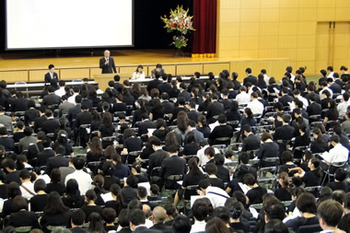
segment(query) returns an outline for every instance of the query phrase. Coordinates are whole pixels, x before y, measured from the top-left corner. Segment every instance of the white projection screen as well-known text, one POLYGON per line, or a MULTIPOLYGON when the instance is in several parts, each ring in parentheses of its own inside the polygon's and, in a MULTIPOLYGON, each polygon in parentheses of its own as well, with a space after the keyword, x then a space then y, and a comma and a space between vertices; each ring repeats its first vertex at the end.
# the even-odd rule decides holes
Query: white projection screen
POLYGON ((133 46, 133 0, 6 0, 6 49, 42 49, 49 48, 53 49, 91 47, 106 47, 133 46))

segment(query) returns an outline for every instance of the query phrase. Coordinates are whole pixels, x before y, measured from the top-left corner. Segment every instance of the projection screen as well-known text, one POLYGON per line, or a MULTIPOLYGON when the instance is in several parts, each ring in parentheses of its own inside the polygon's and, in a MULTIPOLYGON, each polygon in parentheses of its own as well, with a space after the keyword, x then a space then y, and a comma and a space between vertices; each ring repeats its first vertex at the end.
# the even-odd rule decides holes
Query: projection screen
POLYGON ((59 49, 63 48, 98 47, 106 47, 133 46, 133 0, 6 0, 6 49, 37 49, 54 48, 59 49))

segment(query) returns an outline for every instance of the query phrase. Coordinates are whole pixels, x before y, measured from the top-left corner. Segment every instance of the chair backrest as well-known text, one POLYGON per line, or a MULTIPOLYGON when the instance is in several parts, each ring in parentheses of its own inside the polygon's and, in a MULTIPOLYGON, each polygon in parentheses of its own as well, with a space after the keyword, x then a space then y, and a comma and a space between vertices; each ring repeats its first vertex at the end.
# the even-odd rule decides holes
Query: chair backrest
POLYGON ((313 224, 315 225, 310 225, 300 226, 297 231, 297 233, 314 233, 322 231, 322 229, 319 224, 313 224))
POLYGON ((14 85, 24 85, 28 84, 24 81, 19 81, 14 83, 16 84, 14 85))

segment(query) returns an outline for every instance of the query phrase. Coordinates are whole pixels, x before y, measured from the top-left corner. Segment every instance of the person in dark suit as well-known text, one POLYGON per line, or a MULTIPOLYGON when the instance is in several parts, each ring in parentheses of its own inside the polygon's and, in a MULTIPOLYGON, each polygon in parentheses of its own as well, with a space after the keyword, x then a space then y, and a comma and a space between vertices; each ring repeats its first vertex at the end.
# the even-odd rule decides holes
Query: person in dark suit
POLYGON ((252 69, 250 68, 246 68, 245 72, 246 72, 247 77, 245 79, 244 77, 243 85, 244 85, 249 82, 253 85, 255 85, 257 82, 257 77, 253 76, 252 73, 252 69))
POLYGON ((36 118, 34 121, 34 132, 37 133, 38 133, 40 129, 41 130, 43 122, 46 121, 45 113, 46 109, 46 107, 45 106, 41 106, 39 109, 39 113, 40 117, 36 118))
POLYGON ((289 126, 289 123, 291 119, 291 117, 289 114, 285 114, 282 118, 282 126, 276 128, 275 132, 273 136, 274 141, 281 140, 290 140, 293 138, 294 134, 295 128, 291 126, 289 126))
POLYGON ((33 123, 34 122, 36 118, 40 117, 39 111, 36 109, 35 108, 36 106, 34 100, 29 100, 28 103, 28 110, 25 111, 24 118, 24 122, 27 127, 29 123, 33 123))
POLYGON ((169 180, 170 176, 177 175, 184 176, 184 174, 186 174, 187 167, 186 169, 186 160, 182 158, 179 157, 178 154, 179 149, 177 145, 171 145, 166 147, 167 152, 168 150, 169 158, 165 158, 162 163, 160 173, 160 177, 162 177, 164 181, 164 185, 166 189, 175 189, 179 188, 179 185, 176 180, 170 179, 169 180))
POLYGON ((171 90, 172 89, 170 84, 167 79, 167 76, 165 75, 163 76, 162 77, 163 82, 159 84, 158 84, 157 88, 159 89, 161 95, 164 91, 165 92, 169 94, 171 90))
POLYGON ((65 153, 65 149, 64 147, 60 145, 55 148, 55 155, 54 157, 50 157, 47 161, 45 173, 49 175, 51 174, 52 169, 57 168, 64 167, 68 167, 69 160, 63 156, 65 153))
POLYGON ((260 144, 260 137, 253 134, 251 127, 249 124, 247 124, 242 126, 243 130, 243 133, 245 136, 244 140, 243 138, 242 151, 245 152, 243 151, 255 150, 259 148, 260 144))
MULTIPOLYGON (((310 103, 306 110, 309 116, 316 115, 321 115, 322 109, 321 105, 316 102, 316 94, 314 93, 312 93, 309 98, 310 103)), ((311 120, 310 118, 309 120, 311 120)))
POLYGON ((13 111, 26 111, 28 108, 28 99, 24 98, 24 96, 23 92, 19 91, 16 93, 17 99, 13 107, 13 111))
MULTIPOLYGON (((342 86, 338 84, 340 83, 338 83, 333 81, 333 78, 327 78, 327 82, 329 86, 329 87, 333 92, 334 93, 340 94, 342 89, 342 86)), ((337 74, 339 78, 339 74, 337 72, 337 74)))
POLYGON ((152 148, 154 151, 149 157, 149 165, 147 171, 147 172, 149 176, 156 175, 160 175, 158 174, 152 174, 152 172, 153 168, 161 166, 164 159, 169 157, 168 153, 162 149, 161 143, 160 139, 154 136, 153 136, 151 137, 150 137, 149 141, 152 146, 152 148))
POLYGON ((50 110, 46 110, 45 115, 46 119, 42 124, 42 132, 43 130, 46 134, 50 133, 54 133, 56 129, 57 129, 61 126, 60 125, 58 121, 59 120, 54 119, 53 112, 50 110))
POLYGON ((224 113, 225 109, 223 104, 218 102, 218 96, 214 94, 210 96, 211 102, 208 106, 207 109, 207 118, 211 123, 214 122, 215 122, 214 116, 217 116, 224 113))
POLYGON ((81 112, 81 105, 82 97, 81 95, 77 95, 75 98, 76 105, 73 107, 69 109, 68 114, 68 119, 71 124, 71 128, 74 128, 75 127, 75 123, 74 125, 73 120, 77 120, 76 119, 77 114, 81 112))
POLYGON ((135 208, 136 209, 132 209, 129 216, 130 218, 130 229, 135 233, 161 233, 161 231, 150 229, 148 229, 145 225, 145 215, 141 209, 135 208))
POLYGON ((220 179, 225 183, 230 181, 230 173, 228 169, 224 166, 225 159, 223 155, 219 154, 215 154, 214 157, 214 161, 217 167, 217 171, 216 176, 220 179))
POLYGON ((42 104, 46 106, 46 107, 52 105, 59 105, 60 103, 60 97, 55 94, 55 90, 53 86, 49 86, 51 87, 48 87, 48 90, 49 94, 44 97, 43 100, 42 104))
POLYGON ((147 91, 150 93, 153 88, 158 88, 158 85, 162 84, 162 81, 159 80, 160 76, 161 75, 157 74, 154 77, 154 79, 148 83, 147 87, 147 91))
POLYGON ((55 88, 55 90, 59 89, 58 80, 58 76, 56 72, 55 71, 55 66, 52 64, 51 64, 48 66, 49 72, 45 74, 45 85, 48 86, 50 85, 51 86, 55 88))
POLYGON ((111 73, 117 73, 116 68, 114 61, 115 60, 111 57, 110 56, 110 52, 109 50, 105 50, 104 53, 104 57, 100 59, 99 63, 102 70, 102 74, 111 73))
POLYGON ((178 94, 178 98, 181 97, 185 98, 185 101, 189 101, 191 98, 191 94, 185 89, 187 88, 185 83, 182 82, 180 85, 180 93, 178 94))
POLYGON ((198 120, 198 116, 199 118, 200 113, 196 111, 195 106, 196 108, 196 104, 195 101, 192 100, 189 104, 188 106, 189 110, 187 113, 189 119, 195 121, 193 122, 197 122, 198 120))
POLYGON ((13 138, 9 137, 7 131, 8 130, 4 127, 1 127, 0 130, 0 145, 4 146, 7 152, 8 151, 14 151, 15 147, 14 145, 14 141, 13 138))
POLYGON ((169 98, 169 97, 168 93, 162 93, 161 96, 161 103, 163 107, 164 111, 164 114, 168 114, 173 113, 174 109, 174 103, 173 103, 168 100, 169 98))
POLYGON ((140 136, 143 134, 144 134, 148 133, 148 129, 152 128, 156 128, 155 124, 153 124, 155 123, 151 121, 150 122, 149 117, 147 113, 143 113, 141 117, 142 117, 142 121, 138 126, 139 131, 138 132, 140 136))
POLYGON ((45 166, 47 163, 48 159, 55 156, 55 153, 50 146, 51 146, 51 139, 47 137, 43 139, 42 144, 44 148, 42 151, 37 154, 36 166, 45 166))
POLYGON ((224 114, 220 114, 218 118, 218 121, 220 125, 215 127, 213 131, 210 134, 208 140, 209 138, 209 143, 212 145, 216 143, 225 144, 229 145, 232 135, 233 137, 233 130, 231 126, 229 125, 227 125, 227 118, 224 114), (224 141, 218 141, 217 138, 222 138, 225 137, 228 139, 224 141))
POLYGON ((280 102, 286 107, 286 106, 290 106, 289 104, 293 102, 293 97, 289 95, 288 94, 288 89, 286 88, 282 88, 281 93, 281 97, 277 100, 280 102))

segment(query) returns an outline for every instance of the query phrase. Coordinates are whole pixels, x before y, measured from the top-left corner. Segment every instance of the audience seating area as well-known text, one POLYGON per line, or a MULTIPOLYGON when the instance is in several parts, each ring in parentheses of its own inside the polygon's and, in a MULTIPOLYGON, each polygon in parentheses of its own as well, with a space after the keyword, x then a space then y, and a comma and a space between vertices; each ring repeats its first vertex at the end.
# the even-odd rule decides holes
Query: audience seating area
POLYGON ((174 76, 156 71, 150 79, 120 81, 118 74, 110 81, 106 90, 98 90, 99 83, 87 79, 68 82, 60 81, 58 87, 41 84, 21 83, 7 85, 6 81, 0 81, 0 149, 1 161, 0 180, 1 226, 4 232, 130 232, 144 225, 153 233, 204 232, 211 227, 222 232, 274 232, 275 228, 282 232, 318 232, 322 230, 338 228, 350 233, 349 139, 350 129, 350 76, 344 66, 338 71, 332 67, 322 70, 318 82, 308 81, 303 68, 295 70, 288 66, 281 81, 267 75, 268 71, 247 69, 243 83, 237 80, 238 74, 223 70, 217 77, 212 73, 202 75, 197 72, 191 77, 174 76))

